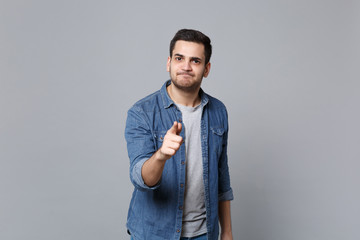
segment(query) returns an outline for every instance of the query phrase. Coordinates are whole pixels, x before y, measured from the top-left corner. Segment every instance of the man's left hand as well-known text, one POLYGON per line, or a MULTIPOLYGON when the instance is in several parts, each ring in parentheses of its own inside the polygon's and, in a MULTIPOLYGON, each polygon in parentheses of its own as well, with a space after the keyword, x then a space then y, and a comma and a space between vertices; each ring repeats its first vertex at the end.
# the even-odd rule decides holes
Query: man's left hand
POLYGON ((233 240, 233 238, 232 233, 221 233, 221 235, 220 240, 233 240))

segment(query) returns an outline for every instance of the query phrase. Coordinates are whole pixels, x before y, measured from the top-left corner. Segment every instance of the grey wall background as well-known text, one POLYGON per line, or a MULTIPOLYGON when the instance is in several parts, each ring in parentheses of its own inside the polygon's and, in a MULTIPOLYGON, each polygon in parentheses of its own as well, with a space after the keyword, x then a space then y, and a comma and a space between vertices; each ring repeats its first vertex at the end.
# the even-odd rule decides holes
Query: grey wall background
POLYGON ((360 115, 359 111, 360 15, 360 1, 341 0, 201 1, 90 1, 0 0, 0 240, 127 239, 125 228, 126 215, 132 189, 128 174, 128 161, 123 134, 127 109, 137 100, 158 89, 168 77, 166 66, 169 41, 177 30, 184 27, 198 29, 212 37, 214 51, 210 76, 203 83, 204 90, 222 100, 228 107, 230 118, 229 158, 235 199, 232 203, 232 214, 235 239, 250 240, 360 240, 360 169, 360 115))

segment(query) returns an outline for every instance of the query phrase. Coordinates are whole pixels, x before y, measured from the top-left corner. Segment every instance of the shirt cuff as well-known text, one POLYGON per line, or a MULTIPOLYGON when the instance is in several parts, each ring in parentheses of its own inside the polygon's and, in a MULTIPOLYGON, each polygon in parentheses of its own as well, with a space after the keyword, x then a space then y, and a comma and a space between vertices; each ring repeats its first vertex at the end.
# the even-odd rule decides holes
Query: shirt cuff
POLYGON ((155 186, 151 187, 147 186, 144 181, 141 173, 143 164, 149 159, 142 159, 136 163, 133 168, 132 173, 131 172, 133 182, 135 186, 136 187, 140 190, 152 190, 157 189, 160 185, 160 180, 155 186))
POLYGON ((229 201, 234 199, 233 192, 231 188, 230 189, 230 190, 226 192, 222 193, 219 193, 218 197, 218 201, 229 201))

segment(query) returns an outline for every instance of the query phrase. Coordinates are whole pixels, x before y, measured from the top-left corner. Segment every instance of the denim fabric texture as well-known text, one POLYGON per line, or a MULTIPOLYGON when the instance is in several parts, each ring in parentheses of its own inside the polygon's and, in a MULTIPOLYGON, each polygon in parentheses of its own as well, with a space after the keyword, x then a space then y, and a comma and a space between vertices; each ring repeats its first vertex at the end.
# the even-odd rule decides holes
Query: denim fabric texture
POLYGON ((185 237, 181 237, 180 240, 207 240, 207 238, 206 234, 202 234, 204 235, 189 238, 185 237))
MULTIPOLYGON (((141 240, 159 240, 180 239, 182 224, 185 178, 185 144, 183 144, 174 156, 166 161, 161 180, 156 186, 148 187, 144 182, 141 175, 141 169, 144 163, 148 159, 161 147, 163 139, 167 131, 173 125, 174 121, 182 122, 182 114, 168 95, 166 88, 172 82, 168 80, 160 90, 146 97, 139 101, 129 109, 126 124, 125 135, 130 163, 130 179, 135 187, 132 196, 128 213, 127 226, 133 238, 141 240)), ((200 90, 201 102, 203 106, 203 112, 201 122, 201 143, 207 224, 207 240, 217 240, 219 235, 218 214, 218 201, 233 200, 233 195, 230 183, 227 154, 228 124, 227 112, 223 103, 200 90)), ((184 138, 184 125, 180 135, 184 138)))
MULTIPOLYGON (((180 240, 207 240, 207 238, 206 234, 203 234, 203 235, 190 238, 185 237, 181 237, 180 240)), ((135 240, 134 238, 130 237, 130 240, 135 240)))

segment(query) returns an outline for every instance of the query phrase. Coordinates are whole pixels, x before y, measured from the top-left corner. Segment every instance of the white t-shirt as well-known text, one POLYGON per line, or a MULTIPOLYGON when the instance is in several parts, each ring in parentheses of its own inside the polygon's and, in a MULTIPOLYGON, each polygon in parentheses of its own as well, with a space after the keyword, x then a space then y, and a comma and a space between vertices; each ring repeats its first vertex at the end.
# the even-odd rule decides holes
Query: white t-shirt
POLYGON ((195 107, 188 107, 180 105, 177 105, 182 114, 183 127, 185 128, 185 138, 186 160, 186 175, 185 192, 183 214, 183 218, 182 237, 193 237, 207 233, 206 222, 206 214, 204 190, 203 171, 203 166, 201 146, 201 124, 202 106, 199 105, 195 107))

